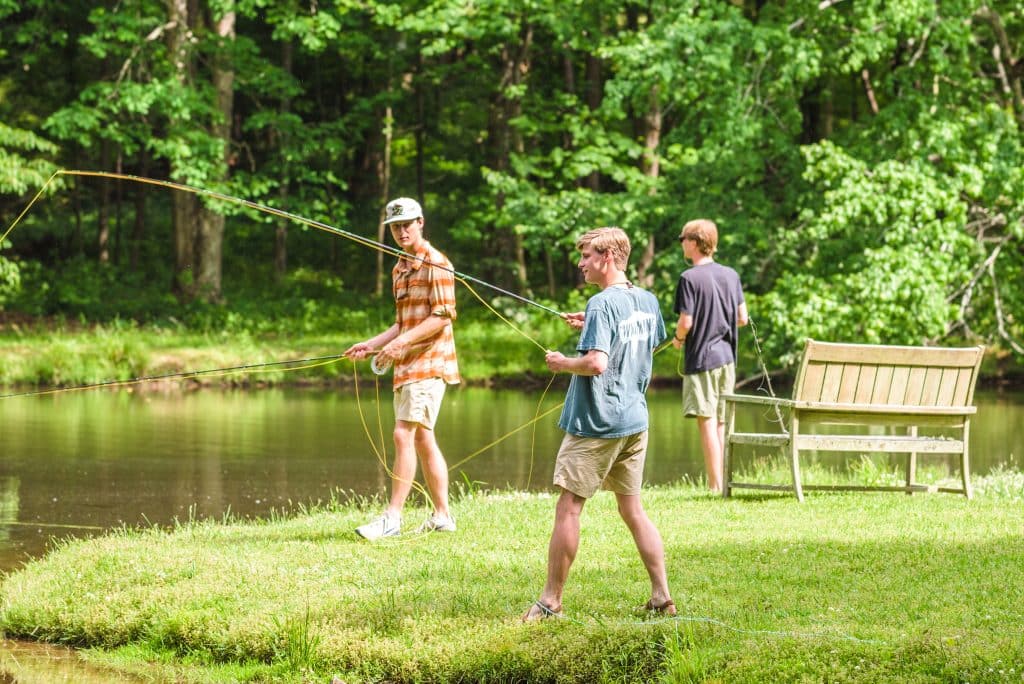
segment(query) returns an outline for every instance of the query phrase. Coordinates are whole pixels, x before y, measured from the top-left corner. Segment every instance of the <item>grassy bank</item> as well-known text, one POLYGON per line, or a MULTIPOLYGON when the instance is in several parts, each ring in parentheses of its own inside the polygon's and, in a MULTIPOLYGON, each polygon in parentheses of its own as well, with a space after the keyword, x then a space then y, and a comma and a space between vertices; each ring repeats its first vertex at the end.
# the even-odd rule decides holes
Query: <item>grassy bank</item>
MULTIPOLYGON (((161 681, 347 681, 707 681, 1021 681, 1024 664, 1024 539, 1024 476, 1004 472, 976 481, 978 496, 973 502, 952 495, 817 494, 800 505, 792 497, 744 495, 725 502, 686 485, 647 491, 647 508, 665 537, 670 582, 681 613, 677 619, 653 620, 633 610, 647 598, 647 581, 610 495, 601 494, 584 510, 583 542, 566 591, 566 619, 522 626, 517 617, 537 595, 542 583, 554 498, 540 494, 462 492, 455 506, 460 531, 453 535, 404 536, 371 545, 351 533, 373 507, 366 502, 340 502, 263 522, 191 523, 169 530, 122 531, 99 539, 71 542, 4 579, 1 624, 7 634, 90 647, 90 658, 161 681)), ((423 511, 407 511, 406 529, 413 529, 423 511)))
MULTIPOLYGON (((390 325, 387 312, 372 316, 361 315, 339 322, 338 329, 281 322, 269 327, 231 326, 198 332, 183 326, 124 323, 83 326, 63 324, 0 326, 0 385, 10 388, 51 388, 259 364, 339 354, 352 344, 378 333, 390 325)), ((496 318, 483 317, 479 312, 458 323, 457 334, 460 366, 464 379, 469 383, 542 384, 551 376, 544 365, 543 347, 571 351, 576 335, 556 317, 522 316, 509 320, 521 333, 496 318)), ((175 382, 205 384, 258 385, 292 383, 350 383, 353 378, 353 363, 346 360, 309 367, 278 366, 199 376, 175 382)), ((668 348, 657 360, 656 372, 661 378, 675 377, 678 352, 668 348)), ((368 374, 368 363, 362 361, 357 371, 368 374)))

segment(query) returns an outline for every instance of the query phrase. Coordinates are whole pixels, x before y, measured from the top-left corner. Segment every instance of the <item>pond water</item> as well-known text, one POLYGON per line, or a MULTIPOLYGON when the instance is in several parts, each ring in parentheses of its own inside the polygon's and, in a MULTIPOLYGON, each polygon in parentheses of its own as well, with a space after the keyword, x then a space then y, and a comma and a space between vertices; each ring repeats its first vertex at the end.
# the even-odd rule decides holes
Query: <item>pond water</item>
POLYGON ((152 684, 155 680, 150 677, 144 678, 116 672, 84 661, 75 650, 65 647, 41 643, 6 640, 0 640, 0 682, 29 684, 43 682, 50 684, 60 683, 87 684, 152 684))
MULTIPOLYGON (((0 572, 6 572, 45 552, 56 538, 94 535, 113 527, 172 523, 175 519, 267 516, 273 511, 292 511, 297 505, 329 500, 336 491, 368 495, 386 493, 389 481, 363 426, 364 419, 378 446, 383 441, 391 464, 391 388, 381 387, 379 402, 372 386, 357 397, 351 392, 291 389, 220 392, 92 392, 3 399, 0 404, 0 572)), ((449 390, 436 432, 452 470, 452 482, 477 487, 543 490, 549 488, 553 458, 562 434, 556 427, 557 410, 481 452, 486 446, 562 402, 565 385, 553 387, 546 397, 534 392, 469 388, 449 390)), ((695 423, 680 417, 678 388, 650 391, 651 435, 646 477, 653 485, 703 477, 703 463, 695 423)), ((1024 470, 1024 394, 977 393, 978 412, 971 431, 972 475, 983 474, 1001 464, 1024 470)), ((747 426, 767 422, 767 416, 751 414, 739 417, 747 426)))

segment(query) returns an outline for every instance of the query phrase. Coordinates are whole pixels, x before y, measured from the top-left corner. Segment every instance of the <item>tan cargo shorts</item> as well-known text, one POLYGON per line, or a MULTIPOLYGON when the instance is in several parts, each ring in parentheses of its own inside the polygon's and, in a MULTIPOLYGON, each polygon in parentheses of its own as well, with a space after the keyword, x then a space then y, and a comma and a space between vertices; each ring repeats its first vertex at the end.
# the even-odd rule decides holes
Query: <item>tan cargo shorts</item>
POLYGON ((636 434, 617 438, 596 438, 565 434, 555 461, 553 484, 584 498, 591 498, 601 488, 623 495, 637 495, 641 492, 648 437, 648 432, 644 431, 636 434))
POLYGON ((417 423, 429 429, 434 429, 446 388, 446 383, 440 378, 431 378, 424 380, 412 382, 401 386, 394 391, 393 403, 396 420, 417 423))
POLYGON ((696 416, 709 418, 716 417, 719 423, 725 421, 725 403, 721 395, 734 392, 735 384, 735 364, 730 364, 714 369, 684 376, 682 394, 684 415, 690 417, 696 416))

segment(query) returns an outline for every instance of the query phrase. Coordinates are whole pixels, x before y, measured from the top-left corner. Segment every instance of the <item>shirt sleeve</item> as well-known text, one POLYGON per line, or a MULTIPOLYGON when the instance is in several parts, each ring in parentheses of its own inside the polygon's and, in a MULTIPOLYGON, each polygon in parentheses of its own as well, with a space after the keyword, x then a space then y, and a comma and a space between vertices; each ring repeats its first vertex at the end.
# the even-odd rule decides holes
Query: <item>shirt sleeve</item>
POLYGON ((612 327, 610 319, 610 313, 606 307, 596 304, 593 298, 588 303, 585 312, 584 324, 577 347, 577 351, 582 354, 592 350, 602 351, 606 353, 610 353, 612 327))
POLYGON ((694 313, 695 297, 694 289, 692 284, 686 276, 681 276, 677 286, 674 308, 674 312, 677 314, 687 313, 692 315, 694 313))
MULTIPOLYGON (((431 284, 430 291, 430 305, 431 315, 447 318, 454 321, 457 317, 455 297, 455 280, 452 272, 443 268, 431 266, 430 271, 431 284)), ((451 265, 445 261, 446 267, 451 265)))
POLYGON ((685 279, 681 275, 677 283, 674 299, 673 310, 677 315, 686 311, 683 301, 684 295, 683 295, 685 279))

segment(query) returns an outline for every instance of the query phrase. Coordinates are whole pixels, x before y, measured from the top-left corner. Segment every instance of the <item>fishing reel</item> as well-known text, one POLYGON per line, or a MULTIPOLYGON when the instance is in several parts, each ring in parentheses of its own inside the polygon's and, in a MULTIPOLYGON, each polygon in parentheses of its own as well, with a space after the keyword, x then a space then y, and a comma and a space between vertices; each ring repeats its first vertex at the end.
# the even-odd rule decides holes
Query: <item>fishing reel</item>
POLYGON ((375 354, 370 361, 370 368, 373 373, 379 376, 383 375, 392 367, 392 360, 389 358, 386 360, 379 361, 380 357, 379 354, 375 354))

